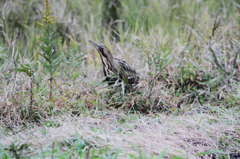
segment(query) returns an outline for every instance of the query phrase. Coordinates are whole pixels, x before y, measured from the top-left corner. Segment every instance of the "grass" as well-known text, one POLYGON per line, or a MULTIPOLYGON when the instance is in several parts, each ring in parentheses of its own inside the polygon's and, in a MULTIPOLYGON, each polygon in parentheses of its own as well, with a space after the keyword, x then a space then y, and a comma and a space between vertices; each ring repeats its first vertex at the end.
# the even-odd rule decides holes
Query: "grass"
POLYGON ((180 1, 171 0, 167 1, 144 1, 121 1, 121 7, 118 21, 112 21, 109 27, 102 25, 105 14, 102 1, 73 0, 65 2, 64 0, 54 1, 49 1, 51 13, 56 18, 56 24, 51 24, 51 32, 55 34, 47 44, 43 37, 44 27, 36 23, 42 21, 44 14, 45 1, 11 0, 13 1, 1 1, 0 32, 0 108, 1 115, 0 128, 0 158, 144 158, 230 158, 239 155, 240 110, 239 57, 239 1, 233 0, 192 1, 188 0, 180 1), (111 50, 114 56, 125 60, 137 69, 140 80, 138 85, 134 86, 135 92, 124 92, 124 86, 113 89, 104 83, 99 55, 89 43, 89 39, 105 45, 111 50), (53 46, 54 39, 62 39, 56 42, 53 46), (56 57, 51 50, 58 52, 56 57), (117 31, 111 30, 111 24, 117 31), (54 70, 47 66, 54 66, 54 70), (50 50, 46 49, 49 45, 50 50))

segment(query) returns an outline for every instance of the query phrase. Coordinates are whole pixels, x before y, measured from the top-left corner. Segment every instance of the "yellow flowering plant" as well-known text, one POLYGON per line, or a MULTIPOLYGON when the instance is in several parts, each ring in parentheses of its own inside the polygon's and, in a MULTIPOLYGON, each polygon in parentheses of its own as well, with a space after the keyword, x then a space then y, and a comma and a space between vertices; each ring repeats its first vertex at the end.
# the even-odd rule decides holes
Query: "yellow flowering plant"
POLYGON ((38 24, 44 27, 44 29, 43 34, 41 38, 38 38, 45 44, 42 46, 40 46, 42 53, 38 53, 46 60, 39 60, 41 64, 42 64, 46 71, 44 73, 49 75, 50 76, 49 80, 50 80, 50 94, 49 98, 51 102, 52 100, 53 82, 54 82, 56 88, 57 88, 57 84, 55 78, 57 71, 61 62, 61 53, 60 51, 56 51, 54 48, 55 43, 61 40, 61 37, 57 39, 54 39, 55 35, 54 32, 51 32, 53 26, 56 22, 57 17, 55 17, 52 15, 51 14, 50 6, 48 0, 45 0, 45 6, 44 17, 41 23, 39 21, 38 24))

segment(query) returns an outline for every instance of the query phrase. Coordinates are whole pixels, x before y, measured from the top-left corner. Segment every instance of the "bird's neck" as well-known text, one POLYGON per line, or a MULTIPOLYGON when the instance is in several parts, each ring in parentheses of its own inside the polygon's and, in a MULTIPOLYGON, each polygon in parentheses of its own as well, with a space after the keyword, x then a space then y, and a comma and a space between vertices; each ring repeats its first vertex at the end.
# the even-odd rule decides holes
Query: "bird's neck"
POLYGON ((112 55, 111 53, 110 57, 109 55, 107 61, 109 62, 111 66, 110 67, 113 72, 117 74, 118 74, 118 66, 119 68, 118 64, 115 59, 112 55))
POLYGON ((115 60, 113 56, 111 55, 110 55, 107 60, 114 66, 115 64, 115 60))

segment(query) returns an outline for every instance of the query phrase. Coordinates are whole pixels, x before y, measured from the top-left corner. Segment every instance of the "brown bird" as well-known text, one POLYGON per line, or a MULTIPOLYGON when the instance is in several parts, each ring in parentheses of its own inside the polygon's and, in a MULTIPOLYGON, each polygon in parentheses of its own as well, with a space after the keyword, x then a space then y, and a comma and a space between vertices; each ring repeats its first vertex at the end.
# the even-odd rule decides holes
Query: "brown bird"
POLYGON ((125 73, 129 84, 137 84, 139 80, 139 76, 137 74, 135 69, 129 64, 127 62, 117 58, 114 58, 108 48, 102 45, 97 44, 89 40, 89 41, 95 48, 98 52, 100 56, 102 62, 103 72, 105 77, 107 77, 106 81, 116 81, 116 79, 112 79, 108 77, 109 75, 114 74, 119 75, 119 76, 122 80, 124 77, 124 75, 122 69, 123 69, 125 73))

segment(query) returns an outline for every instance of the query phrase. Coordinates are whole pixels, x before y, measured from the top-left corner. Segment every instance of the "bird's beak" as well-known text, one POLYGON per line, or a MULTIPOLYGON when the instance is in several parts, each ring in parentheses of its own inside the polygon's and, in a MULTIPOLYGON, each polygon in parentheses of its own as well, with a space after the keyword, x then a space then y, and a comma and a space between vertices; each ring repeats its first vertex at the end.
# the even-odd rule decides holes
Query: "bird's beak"
POLYGON ((102 48, 101 46, 97 44, 90 40, 89 41, 97 50, 101 50, 99 49, 102 48))

